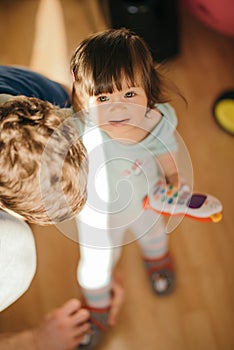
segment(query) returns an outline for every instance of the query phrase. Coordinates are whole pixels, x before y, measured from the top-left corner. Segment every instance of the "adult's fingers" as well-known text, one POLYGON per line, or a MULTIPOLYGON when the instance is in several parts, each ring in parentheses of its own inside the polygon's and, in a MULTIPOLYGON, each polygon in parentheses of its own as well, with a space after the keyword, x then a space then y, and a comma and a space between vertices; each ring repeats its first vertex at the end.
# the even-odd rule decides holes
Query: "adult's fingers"
POLYGON ((66 316, 72 315, 74 313, 78 311, 81 307, 81 302, 77 299, 74 298, 69 300, 65 303, 58 309, 61 314, 61 315, 66 316))
POLYGON ((108 324, 111 326, 115 325, 117 318, 124 300, 124 295, 125 295, 123 286, 118 281, 114 281, 113 284, 113 294, 112 298, 111 307, 108 319, 108 324))
POLYGON ((72 324, 76 326, 76 325, 80 325, 84 323, 89 321, 90 315, 89 311, 87 309, 81 308, 83 309, 78 310, 76 313, 71 316, 71 318, 72 324))

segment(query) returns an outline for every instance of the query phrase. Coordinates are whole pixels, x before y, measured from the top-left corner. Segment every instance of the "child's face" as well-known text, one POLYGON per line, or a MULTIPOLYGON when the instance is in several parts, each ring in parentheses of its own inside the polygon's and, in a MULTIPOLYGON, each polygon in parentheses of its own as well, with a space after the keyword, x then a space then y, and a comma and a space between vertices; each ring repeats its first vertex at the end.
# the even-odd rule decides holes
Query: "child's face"
POLYGON ((111 93, 105 93, 95 96, 89 97, 88 102, 89 111, 91 120, 113 138, 118 138, 122 135, 123 136, 133 132, 135 128, 143 127, 145 118, 145 114, 147 106, 147 97, 143 88, 141 87, 128 87, 126 81, 122 86, 121 92, 116 89, 111 93))

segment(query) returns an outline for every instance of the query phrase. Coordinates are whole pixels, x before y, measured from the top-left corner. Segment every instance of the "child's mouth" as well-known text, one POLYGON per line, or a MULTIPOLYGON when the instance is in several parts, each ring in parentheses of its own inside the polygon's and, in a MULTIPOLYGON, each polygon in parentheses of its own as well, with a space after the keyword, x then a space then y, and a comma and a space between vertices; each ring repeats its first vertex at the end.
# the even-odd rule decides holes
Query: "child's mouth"
POLYGON ((120 120, 113 120, 109 121, 109 123, 110 125, 120 127, 128 123, 130 119, 124 119, 120 120))

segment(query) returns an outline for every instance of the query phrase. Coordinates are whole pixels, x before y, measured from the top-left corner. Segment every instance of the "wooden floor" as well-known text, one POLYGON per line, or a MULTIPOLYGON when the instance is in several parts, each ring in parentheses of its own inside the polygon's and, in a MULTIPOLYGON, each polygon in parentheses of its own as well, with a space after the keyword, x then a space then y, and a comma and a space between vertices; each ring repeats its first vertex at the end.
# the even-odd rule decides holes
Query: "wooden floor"
MULTIPOLYGON (((188 107, 179 99, 173 101, 178 113, 179 123, 178 130, 189 150, 193 165, 195 189, 216 195, 222 201, 224 208, 223 221, 217 224, 196 222, 185 218, 170 236, 170 246, 174 255, 177 272, 177 288, 173 295, 162 299, 154 296, 151 291, 144 270, 136 241, 124 247, 120 263, 126 291, 126 299, 117 326, 109 332, 100 350, 234 350, 234 261, 233 257, 234 245, 233 181, 234 167, 234 139, 219 128, 214 121, 212 115, 212 104, 219 93, 226 89, 234 87, 234 40, 223 36, 204 26, 182 9, 180 21, 181 33, 181 53, 166 64, 167 74, 178 85, 188 102, 188 107)), ((65 0, 60 2, 55 0, 43 0, 39 2, 32 0, 0 0, 0 64, 26 65, 65 82, 69 80, 69 59, 74 48, 87 34, 105 27, 101 14, 98 10, 96 1, 65 0)), ((38 251, 38 266, 36 275, 27 293, 0 315, 0 331, 16 330, 36 324, 48 310, 58 306, 71 297, 80 297, 80 291, 76 279, 76 268, 79 257, 77 244, 63 235, 54 227, 41 227, 33 226, 38 251)))

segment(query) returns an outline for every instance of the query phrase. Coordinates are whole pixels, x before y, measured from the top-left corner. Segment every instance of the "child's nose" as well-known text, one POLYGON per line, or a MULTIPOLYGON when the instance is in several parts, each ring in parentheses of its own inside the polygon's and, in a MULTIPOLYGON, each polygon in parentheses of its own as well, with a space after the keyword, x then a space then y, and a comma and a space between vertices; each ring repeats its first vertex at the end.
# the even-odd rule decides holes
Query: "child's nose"
POLYGON ((122 102, 117 101, 113 101, 113 103, 111 105, 111 110, 123 110, 124 108, 124 103, 122 102))

